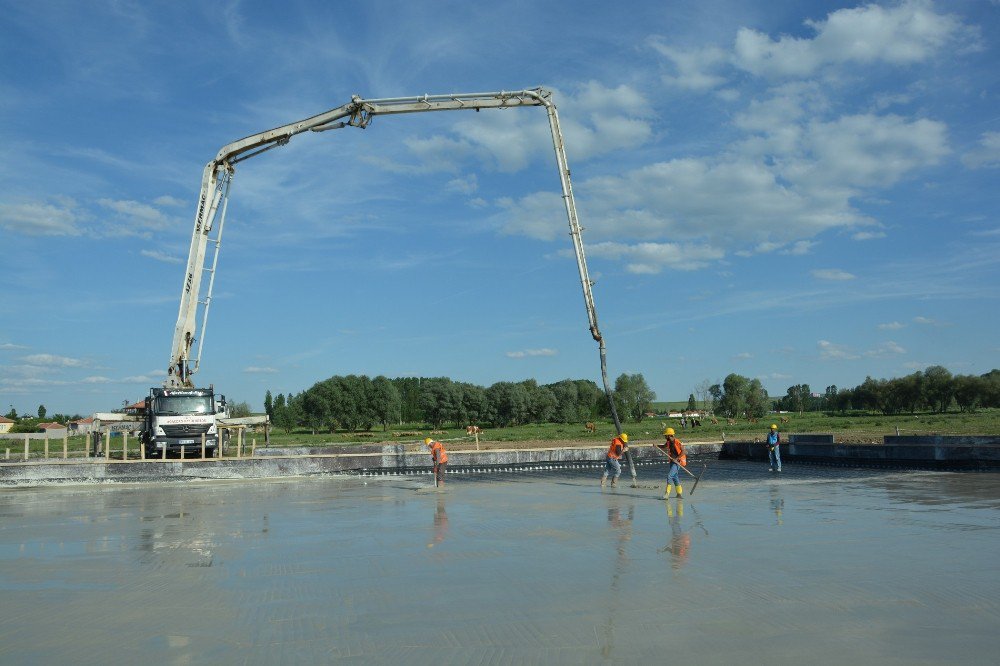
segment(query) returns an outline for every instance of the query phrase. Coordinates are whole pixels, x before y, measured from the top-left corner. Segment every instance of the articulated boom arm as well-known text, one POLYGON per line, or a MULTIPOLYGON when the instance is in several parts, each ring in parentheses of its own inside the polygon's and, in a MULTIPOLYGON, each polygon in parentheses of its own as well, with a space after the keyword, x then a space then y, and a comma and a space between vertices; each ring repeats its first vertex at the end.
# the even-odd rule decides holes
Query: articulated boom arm
MULTIPOLYGON (((309 118, 240 139, 224 146, 205 167, 171 352, 165 387, 193 387, 191 377, 199 367, 229 192, 236 164, 273 148, 287 144, 293 136, 309 131, 318 132, 346 127, 366 128, 374 116, 409 113, 542 106, 547 110, 564 200, 584 295, 591 335, 599 343, 604 384, 610 401, 610 389, 606 375, 605 346, 599 328, 570 179, 570 174, 557 113, 550 91, 539 88, 512 92, 470 93, 366 100, 356 96, 347 104, 309 118), (201 331, 197 354, 191 359, 191 349, 197 337, 197 312, 199 304, 203 306, 201 331), (215 245, 210 268, 205 263, 209 241, 215 245), (209 275, 207 289, 201 286, 206 271, 209 275)), ((618 431, 620 426, 612 400, 611 408, 618 431)))

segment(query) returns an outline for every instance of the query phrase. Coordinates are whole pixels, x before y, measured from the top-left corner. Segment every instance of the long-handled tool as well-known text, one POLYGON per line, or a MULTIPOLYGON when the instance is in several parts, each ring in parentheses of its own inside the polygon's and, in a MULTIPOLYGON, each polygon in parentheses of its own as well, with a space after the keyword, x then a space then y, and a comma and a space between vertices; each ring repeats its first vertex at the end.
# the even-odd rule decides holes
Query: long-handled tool
POLYGON ((439 476, 438 472, 439 466, 436 462, 433 466, 433 472, 434 476, 435 488, 439 487, 439 476))
POLYGON ((693 494, 701 478, 707 469, 707 465, 703 465, 703 470, 697 476, 668 453, 664 451, 658 446, 655 447, 666 456, 670 462, 675 463, 688 474, 696 480, 688 494, 689 496, 693 494))

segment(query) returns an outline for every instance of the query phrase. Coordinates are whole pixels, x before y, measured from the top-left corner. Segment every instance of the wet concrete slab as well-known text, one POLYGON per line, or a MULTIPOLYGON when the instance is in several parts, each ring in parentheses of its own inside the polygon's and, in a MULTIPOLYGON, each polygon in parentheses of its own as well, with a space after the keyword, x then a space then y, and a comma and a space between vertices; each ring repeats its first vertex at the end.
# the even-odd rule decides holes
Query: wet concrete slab
POLYGON ((0 489, 0 662, 5 663, 435 663, 721 663, 834 664, 995 663, 1000 644, 1000 474, 991 472, 876 471, 790 465, 779 475, 754 462, 704 460, 708 469, 696 492, 683 500, 662 501, 653 481, 665 474, 661 467, 643 466, 637 490, 624 478, 615 491, 598 487, 598 469, 450 475, 444 490, 434 490, 429 476, 317 477, 268 480, 0 489))

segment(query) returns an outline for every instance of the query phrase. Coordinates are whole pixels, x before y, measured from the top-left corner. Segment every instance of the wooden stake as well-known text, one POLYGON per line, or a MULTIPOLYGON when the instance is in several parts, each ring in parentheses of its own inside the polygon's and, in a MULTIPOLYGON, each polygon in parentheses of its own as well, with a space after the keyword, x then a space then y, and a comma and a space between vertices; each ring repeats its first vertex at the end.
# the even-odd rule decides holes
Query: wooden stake
POLYGON ((63 440, 63 459, 68 459, 68 433, 65 433, 63 440))
POLYGON ((206 437, 205 433, 201 433, 201 458, 203 461, 206 457, 206 437))
POLYGON ((109 431, 105 433, 104 450, 105 460, 110 460, 110 456, 111 432, 109 431))
POLYGON ((47 460, 49 457, 49 439, 48 434, 47 432, 45 437, 44 444, 44 458, 47 460))
POLYGON ((24 444, 24 459, 26 462, 29 458, 29 439, 28 435, 25 435, 24 444))
POLYGON ((128 435, 127 431, 122 431, 123 445, 123 455, 122 460, 127 462, 128 435))

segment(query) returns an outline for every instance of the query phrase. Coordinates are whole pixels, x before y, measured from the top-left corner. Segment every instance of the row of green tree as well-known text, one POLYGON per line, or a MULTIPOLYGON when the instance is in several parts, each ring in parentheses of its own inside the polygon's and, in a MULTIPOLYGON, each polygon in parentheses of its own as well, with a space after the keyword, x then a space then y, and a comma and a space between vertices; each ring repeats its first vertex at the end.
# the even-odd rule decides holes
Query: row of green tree
MULTIPOLYGON (((709 386, 706 393, 710 400, 711 409, 716 413, 730 418, 761 417, 769 410, 797 412, 814 411, 843 412, 858 410, 882 413, 886 415, 927 411, 945 412, 956 408, 964 412, 971 412, 981 408, 1000 407, 1000 370, 995 369, 983 375, 954 375, 942 366, 932 366, 904 377, 889 379, 874 379, 869 376, 859 385, 850 389, 839 388, 835 385, 828 386, 822 394, 814 393, 808 384, 799 384, 788 387, 786 395, 776 400, 770 399, 759 380, 747 378, 737 374, 729 374, 722 383, 709 386)), ((693 393, 689 400, 689 407, 695 402, 693 393)))
MULTIPOLYGON (((380 425, 384 430, 395 424, 426 424, 432 427, 479 425, 499 428, 524 424, 552 422, 561 423, 583 422, 609 416, 610 410, 605 393, 593 381, 569 379, 541 386, 533 379, 517 382, 498 382, 488 387, 441 378, 404 377, 393 378, 350 375, 329 377, 301 393, 275 396, 268 390, 264 400, 265 410, 274 425, 288 432, 297 427, 306 427, 314 432, 340 429, 352 431, 369 430, 380 425)), ((613 396, 620 417, 638 421, 648 412, 655 395, 641 374, 622 374, 616 381, 613 396)))
MULTIPOLYGON (((351 375, 330 377, 297 394, 265 394, 265 410, 275 425, 287 432, 301 426, 313 431, 386 429, 395 424, 424 424, 436 428, 474 424, 499 428, 532 423, 563 423, 584 422, 611 416, 605 393, 592 380, 566 380, 541 386, 533 379, 517 382, 498 382, 488 387, 441 378, 404 377, 392 378, 351 375)), ((1000 406, 1000 369, 981 375, 954 375, 940 365, 896 379, 867 379, 850 390, 829 385, 823 394, 814 393, 807 383, 788 387, 785 397, 771 399, 760 380, 731 373, 720 383, 698 386, 703 406, 718 415, 733 418, 760 418, 770 411, 826 411, 845 412, 855 410, 892 414, 923 411, 946 411, 956 408, 965 411, 1000 406)), ((655 396, 642 374, 623 374, 617 378, 612 396, 620 418, 638 423, 649 413, 655 396)), ((695 393, 689 396, 688 409, 696 409, 695 393)))

